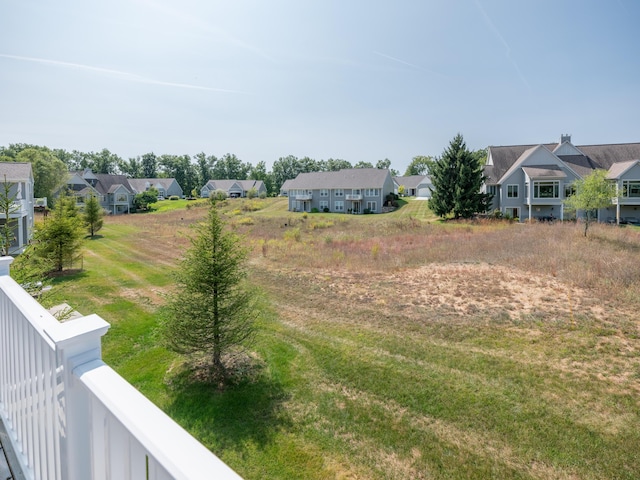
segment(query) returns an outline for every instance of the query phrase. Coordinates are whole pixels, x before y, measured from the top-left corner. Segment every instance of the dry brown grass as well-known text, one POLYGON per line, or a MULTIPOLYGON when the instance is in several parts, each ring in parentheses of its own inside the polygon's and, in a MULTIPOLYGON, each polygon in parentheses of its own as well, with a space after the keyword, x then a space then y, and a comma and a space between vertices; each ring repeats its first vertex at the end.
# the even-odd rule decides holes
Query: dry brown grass
MULTIPOLYGON (((250 265, 252 280, 266 292, 276 313, 261 351, 269 368, 283 377, 290 394, 283 407, 292 421, 296 447, 305 452, 318 452, 324 463, 316 478, 394 478, 451 478, 453 470, 462 478, 482 478, 495 468, 501 478, 615 478, 634 478, 640 467, 633 459, 637 434, 640 386, 640 230, 594 225, 585 239, 579 226, 559 223, 526 225, 490 222, 433 224, 410 218, 331 216, 263 216, 251 211, 252 225, 229 209, 228 223, 254 247, 250 265), (293 352, 277 365, 281 351, 293 352), (396 376, 408 379, 390 387, 396 376), (449 402, 460 403, 449 411, 449 402)), ((201 208, 167 214, 109 218, 110 222, 129 223, 139 231, 139 257, 173 264, 187 243, 187 226, 205 215, 201 208)), ((290 436, 282 443, 291 446, 290 436)))

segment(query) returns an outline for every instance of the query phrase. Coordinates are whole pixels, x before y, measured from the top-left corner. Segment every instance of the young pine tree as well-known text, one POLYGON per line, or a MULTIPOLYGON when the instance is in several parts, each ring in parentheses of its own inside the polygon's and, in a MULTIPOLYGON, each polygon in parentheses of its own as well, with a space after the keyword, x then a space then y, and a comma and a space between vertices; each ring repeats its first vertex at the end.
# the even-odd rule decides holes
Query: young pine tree
POLYGON ((163 325, 164 336, 169 347, 175 351, 195 359, 204 357, 210 378, 224 379, 228 373, 225 363, 225 355, 236 351, 250 341, 254 334, 254 320, 256 316, 254 296, 245 283, 246 273, 244 268, 247 252, 235 234, 226 230, 214 203, 210 208, 205 222, 195 226, 195 234, 191 239, 191 246, 186 252, 175 274, 176 284, 175 293, 168 296, 163 325))
POLYGON ((93 195, 85 202, 84 219, 85 225, 88 229, 90 236, 94 237, 95 233, 101 229, 103 225, 104 212, 97 197, 93 195))
POLYGON ((46 262, 51 264, 54 271, 62 271, 65 265, 71 264, 80 255, 84 233, 83 221, 81 217, 74 198, 62 194, 57 200, 51 212, 44 223, 37 228, 33 238, 37 244, 34 253, 46 262))

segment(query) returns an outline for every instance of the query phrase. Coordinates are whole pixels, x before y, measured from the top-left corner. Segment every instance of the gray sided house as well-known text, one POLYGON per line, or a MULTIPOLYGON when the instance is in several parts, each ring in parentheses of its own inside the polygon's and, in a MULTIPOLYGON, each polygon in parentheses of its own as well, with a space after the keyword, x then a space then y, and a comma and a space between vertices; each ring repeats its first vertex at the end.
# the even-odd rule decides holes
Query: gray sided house
POLYGON ((373 213, 382 213, 388 193, 394 193, 394 182, 388 169, 363 168, 361 169, 345 169, 338 171, 301 173, 288 184, 289 210, 309 212, 314 208, 320 211, 327 210, 331 212, 360 214, 366 211, 373 213))
POLYGON ((221 190, 226 192, 228 197, 233 198, 237 198, 246 197, 248 192, 253 189, 256 191, 256 195, 267 194, 267 190, 262 180, 228 180, 209 180, 206 185, 201 188, 200 196, 206 198, 213 192, 217 190, 221 190))
POLYGON ((404 186, 404 195, 409 196, 423 198, 431 198, 431 189, 433 185, 429 176, 427 175, 412 175, 414 176, 394 177, 394 180, 398 187, 404 186))
POLYGON ((98 198, 102 207, 110 214, 118 214, 129 213, 133 207, 133 201, 135 194, 126 176, 122 175, 98 174, 94 174, 89 168, 83 171, 71 172, 66 185, 68 193, 74 196, 80 207, 83 207, 87 199, 94 195, 98 198))
POLYGON ((181 187, 175 179, 176 178, 143 178, 139 179, 128 179, 129 183, 135 194, 139 194, 148 190, 154 187, 158 192, 158 196, 167 198, 173 196, 183 197, 183 191, 181 187))
MULTIPOLYGON (((598 221, 619 221, 624 223, 626 218, 639 218, 640 196, 640 143, 592 145, 576 146, 572 144, 570 135, 562 135, 559 143, 531 145, 501 146, 490 146, 484 172, 487 178, 482 192, 493 194, 492 208, 521 221, 532 219, 566 219, 574 214, 565 211, 564 200, 574 192, 574 182, 587 176, 597 169, 607 170, 609 179, 617 185, 620 197, 612 199, 611 206, 600 210, 598 214, 598 221)), ((580 217, 585 212, 577 212, 580 217)))
MULTIPOLYGON (((4 196, 6 184, 10 185, 9 198, 13 200, 9 213, 9 222, 12 226, 13 238, 9 248, 9 253, 13 255, 21 253, 32 238, 34 225, 34 179, 31 164, 22 162, 0 162, 0 190, 4 196)), ((7 221, 6 212, 0 212, 0 225, 5 225, 7 221)))

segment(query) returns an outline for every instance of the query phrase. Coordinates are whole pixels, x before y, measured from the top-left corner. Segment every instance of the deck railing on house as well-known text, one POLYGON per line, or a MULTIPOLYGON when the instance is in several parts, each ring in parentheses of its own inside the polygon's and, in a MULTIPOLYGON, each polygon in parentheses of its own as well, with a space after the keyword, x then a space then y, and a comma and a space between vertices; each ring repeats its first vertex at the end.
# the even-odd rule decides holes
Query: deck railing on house
POLYGON ((160 410, 101 360, 101 338, 108 330, 109 324, 95 314, 60 323, 8 275, 12 257, 0 257, 0 419, 4 424, 24 476, 32 480, 139 479, 241 479, 238 475, 160 410))

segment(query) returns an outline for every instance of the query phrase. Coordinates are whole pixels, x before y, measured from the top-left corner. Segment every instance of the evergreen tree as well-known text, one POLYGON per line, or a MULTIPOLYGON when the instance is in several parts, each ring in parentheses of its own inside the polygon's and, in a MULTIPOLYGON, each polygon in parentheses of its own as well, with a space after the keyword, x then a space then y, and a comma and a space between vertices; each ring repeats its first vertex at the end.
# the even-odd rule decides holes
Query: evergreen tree
POLYGON ((479 158, 468 150, 461 134, 457 134, 443 153, 442 157, 433 162, 431 169, 431 179, 433 184, 432 197, 429 202, 429 206, 438 216, 443 217, 451 214, 456 218, 471 218, 474 214, 486 212, 489 204, 490 195, 480 193, 481 185, 485 179, 479 158))
POLYGON ((191 238, 191 246, 186 252, 175 274, 176 287, 173 294, 168 295, 163 326, 164 336, 169 347, 175 351, 195 359, 205 357, 210 378, 225 378, 228 372, 225 363, 225 358, 252 338, 254 331, 253 322, 256 315, 254 296, 245 283, 246 272, 244 267, 248 251, 240 244, 238 236, 226 230, 214 203, 209 209, 206 221, 195 226, 196 235, 191 238))
POLYGON ((93 237, 98 230, 102 229, 104 213, 99 201, 95 195, 91 195, 85 204, 84 217, 84 222, 89 231, 91 237, 93 237))
POLYGON ((44 223, 35 231, 34 238, 36 243, 35 254, 51 264, 54 271, 62 271, 65 265, 72 264, 80 254, 84 232, 83 221, 80 215, 74 198, 62 194, 57 200, 54 207, 44 223))

